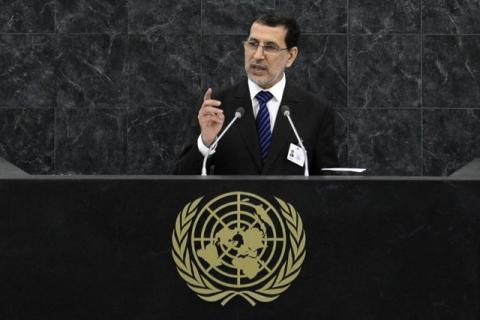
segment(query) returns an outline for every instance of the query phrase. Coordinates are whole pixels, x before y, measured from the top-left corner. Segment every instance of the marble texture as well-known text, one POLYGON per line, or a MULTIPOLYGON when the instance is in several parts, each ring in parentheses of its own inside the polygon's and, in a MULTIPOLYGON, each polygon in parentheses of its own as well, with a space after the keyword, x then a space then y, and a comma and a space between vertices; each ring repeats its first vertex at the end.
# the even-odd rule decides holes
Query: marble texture
POLYGON ((470 108, 475 107, 480 107, 480 36, 425 36, 423 44, 424 48, 423 67, 423 102, 425 107, 429 108, 446 107, 451 108, 466 107, 470 108))
POLYGON ((350 109, 342 109, 338 108, 334 110, 335 114, 335 143, 337 150, 337 156, 339 160, 339 167, 348 167, 348 141, 349 129, 350 109))
POLYGON ((348 143, 349 161, 349 166, 367 168, 369 175, 421 175, 421 114, 419 110, 404 110, 400 109, 380 110, 372 110, 356 109, 351 111, 351 115, 349 123, 349 139, 348 143))
POLYGON ((202 29, 204 34, 241 34, 248 35, 251 22, 258 16, 263 14, 270 13, 275 11, 275 0, 241 0, 235 1, 213 0, 204 0, 202 10, 202 29))
POLYGON ((240 35, 233 36, 221 35, 205 35, 202 40, 202 87, 206 88, 210 87, 215 91, 238 82, 241 78, 246 76, 244 65, 244 50, 242 42, 246 39, 246 36, 240 35))
POLYGON ((436 109, 425 111, 423 121, 424 139, 423 143, 424 151, 424 175, 441 176, 449 175, 475 158, 480 157, 480 109, 436 109))
POLYGON ((306 89, 313 92, 323 101, 327 104, 334 107, 347 107, 347 40, 346 36, 340 35, 325 35, 319 36, 309 35, 305 35, 301 37, 299 45, 299 54, 295 63, 288 71, 289 80, 306 89))
POLYGON ((54 31, 55 0, 9 0, 9 1, 0 1, 0 33, 53 33, 54 31))
POLYGON ((126 106, 128 101, 128 75, 127 52, 127 37, 111 35, 65 35, 59 37, 58 42, 59 53, 56 58, 57 68, 57 83, 58 87, 57 104, 60 107, 119 107, 126 106))
POLYGON ((129 34, 188 34, 201 32, 201 0, 128 0, 129 34))
POLYGON ((315 0, 296 1, 292 0, 276 0, 276 12, 289 16, 293 16, 301 27, 302 33, 346 33, 347 29, 347 0, 325 0, 321 1, 315 0))
POLYGON ((350 36, 348 57, 349 61, 349 106, 355 108, 373 107, 377 108, 388 107, 420 107, 421 101, 421 44, 419 35, 390 35, 384 36, 364 35, 350 36))
POLYGON ((480 4, 478 0, 464 0, 458 1, 436 0, 423 0, 423 33, 440 34, 476 34, 480 33, 480 4))
POLYGON ((28 173, 47 174, 54 172, 54 108, 0 108, 0 156, 28 173))
POLYGON ((78 0, 74 1, 68 0, 56 0, 56 28, 59 33, 120 33, 125 34, 127 31, 127 22, 128 16, 126 0, 78 0))
POLYGON ((349 3, 349 31, 353 33, 369 34, 382 33, 419 33, 421 22, 421 0, 387 0, 383 1, 371 0, 351 0, 349 3))
POLYGON ((120 109, 74 108, 63 108, 56 111, 56 132, 55 130, 56 141, 55 147, 56 153, 56 170, 58 174, 119 174, 125 172, 126 143, 126 110, 120 109))
POLYGON ((145 173, 166 174, 171 172, 175 157, 197 127, 195 117, 203 92, 210 86, 217 91, 245 77, 242 41, 248 36, 250 21, 259 14, 275 12, 296 17, 301 27, 300 54, 293 67, 287 71, 287 79, 314 92, 325 104, 335 108, 338 154, 341 165, 368 166, 370 175, 396 174, 403 175, 445 175, 478 155, 476 121, 480 107, 480 5, 478 0, 447 1, 443 0, 255 0, 251 1, 217 0, 77 0, 13 0, 0 2, 0 110, 7 117, 0 119, 5 140, 12 141, 8 128, 27 121, 41 133, 55 130, 57 149, 44 142, 35 142, 36 148, 14 144, 20 149, 7 152, 15 164, 31 173, 145 173), (50 119, 55 108, 57 122, 50 119), (417 134, 422 127, 424 136, 417 134))
POLYGON ((162 108, 137 108, 129 110, 127 135, 128 139, 127 162, 127 174, 168 174, 172 172, 175 165, 175 161, 185 146, 192 141, 193 136, 199 134, 198 125, 196 121, 196 111, 192 108, 179 108, 173 106, 162 108))
POLYGON ((183 36, 176 35, 162 36, 133 35, 129 36, 129 90, 131 107, 178 107, 183 108, 193 106, 200 97, 200 37, 195 35, 183 36))
POLYGON ((55 48, 55 39, 53 35, 33 35, 17 34, 13 35, 5 34, 0 34, 0 107, 54 107, 56 98, 55 75, 55 68, 54 61, 56 49, 55 48))

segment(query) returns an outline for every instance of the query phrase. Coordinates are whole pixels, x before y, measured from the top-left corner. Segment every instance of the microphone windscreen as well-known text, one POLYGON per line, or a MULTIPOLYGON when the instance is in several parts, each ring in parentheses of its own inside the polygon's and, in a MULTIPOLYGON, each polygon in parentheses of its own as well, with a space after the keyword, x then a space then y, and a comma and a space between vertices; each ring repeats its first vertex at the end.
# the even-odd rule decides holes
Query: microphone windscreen
POLYGON ((290 110, 288 106, 286 105, 282 105, 280 110, 282 115, 286 116, 290 114, 290 110))
POLYGON ((244 115, 245 111, 246 110, 242 107, 240 107, 236 109, 235 114, 238 118, 240 118, 244 115))

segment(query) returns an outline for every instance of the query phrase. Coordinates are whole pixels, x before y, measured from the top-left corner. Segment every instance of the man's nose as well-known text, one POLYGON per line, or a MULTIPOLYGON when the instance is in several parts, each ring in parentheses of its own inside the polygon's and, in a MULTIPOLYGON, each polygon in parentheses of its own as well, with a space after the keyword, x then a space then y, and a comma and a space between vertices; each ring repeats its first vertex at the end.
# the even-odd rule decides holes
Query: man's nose
POLYGON ((261 46, 259 45, 255 51, 254 54, 254 58, 257 59, 263 59, 265 57, 264 53, 263 46, 261 46))

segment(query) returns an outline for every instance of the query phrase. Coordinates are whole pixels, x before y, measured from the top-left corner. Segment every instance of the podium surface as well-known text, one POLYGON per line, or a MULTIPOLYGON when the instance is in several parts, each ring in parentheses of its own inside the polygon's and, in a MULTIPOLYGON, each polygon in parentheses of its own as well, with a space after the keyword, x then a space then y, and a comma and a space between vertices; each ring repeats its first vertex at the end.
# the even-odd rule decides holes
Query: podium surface
POLYGON ((333 177, 233 177, 125 176, 19 176, 0 179, 0 319, 334 319, 480 319, 480 180, 463 178, 333 177), (275 277, 288 286, 272 290, 268 277, 275 277), (195 290, 190 287, 184 275, 190 272, 193 283, 195 290), (231 237, 222 237, 218 231, 232 231, 231 237), (208 302, 204 297, 229 297, 208 302), (182 219, 192 213, 190 225, 182 219), (273 298, 271 302, 262 302, 263 297, 273 298), (187 264, 199 272, 184 269, 187 264), (289 279, 287 270, 297 274, 289 279), (236 276, 228 273, 236 268, 236 276), (248 261, 253 269, 244 267, 248 261))

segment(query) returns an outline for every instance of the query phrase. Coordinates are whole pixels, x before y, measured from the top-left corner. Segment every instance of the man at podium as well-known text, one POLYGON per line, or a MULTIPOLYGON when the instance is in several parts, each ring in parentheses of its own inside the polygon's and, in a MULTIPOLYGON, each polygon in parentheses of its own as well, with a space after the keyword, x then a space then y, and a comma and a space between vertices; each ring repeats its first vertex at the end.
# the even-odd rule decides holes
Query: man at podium
POLYGON ((246 78, 232 86, 219 91, 209 88, 205 93, 198 114, 198 121, 201 131, 198 139, 183 150, 174 170, 174 174, 201 174, 203 165, 211 174, 232 175, 303 175, 306 167, 313 174, 321 174, 321 168, 337 166, 337 157, 334 142, 334 115, 331 108, 321 103, 313 94, 291 84, 286 77, 285 70, 293 65, 299 52, 298 43, 301 29, 293 18, 267 15, 255 19, 251 25, 248 38, 243 42, 244 50, 246 78), (291 115, 291 123, 286 115, 291 115), (299 132, 295 134, 294 127, 299 132), (298 136, 302 138, 299 143, 298 136))

